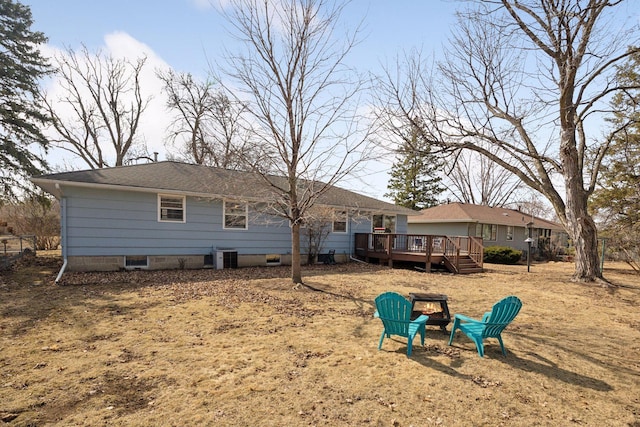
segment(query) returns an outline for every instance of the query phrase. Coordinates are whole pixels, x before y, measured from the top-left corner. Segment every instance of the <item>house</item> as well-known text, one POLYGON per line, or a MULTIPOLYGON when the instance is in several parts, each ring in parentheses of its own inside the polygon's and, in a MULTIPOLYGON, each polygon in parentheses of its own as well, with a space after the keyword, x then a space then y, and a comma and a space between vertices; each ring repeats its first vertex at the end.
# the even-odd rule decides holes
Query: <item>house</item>
MULTIPOLYGON (((289 221, 272 213, 274 194, 258 174, 169 161, 136 165, 51 174, 31 178, 34 183, 60 200, 61 209, 61 239, 65 268, 74 271, 104 271, 132 268, 154 269, 253 266, 272 264, 291 264, 291 233, 289 221)), ((337 262, 349 260, 354 233, 369 232, 382 224, 399 233, 407 233, 407 215, 414 211, 336 187, 330 187, 315 203, 334 211, 333 222, 323 247, 334 251, 337 262)), ((286 184, 283 177, 271 177, 273 184, 286 184)))
POLYGON ((422 210, 418 216, 408 217, 408 229, 410 234, 420 234, 482 237, 484 247, 495 246, 506 246, 527 252, 528 248, 527 238, 531 237, 532 254, 553 242, 557 244, 566 245, 567 239, 564 228, 559 224, 527 214, 518 210, 463 203, 449 203, 422 210))

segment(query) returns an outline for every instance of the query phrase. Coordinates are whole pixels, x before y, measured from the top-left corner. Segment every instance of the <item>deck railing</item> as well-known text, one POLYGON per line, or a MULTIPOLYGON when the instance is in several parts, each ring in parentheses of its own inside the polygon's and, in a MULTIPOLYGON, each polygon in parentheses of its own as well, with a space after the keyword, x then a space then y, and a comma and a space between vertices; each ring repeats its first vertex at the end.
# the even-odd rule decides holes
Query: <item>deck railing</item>
POLYGON ((461 255, 466 255, 474 261, 476 265, 482 266, 483 262, 483 249, 482 240, 476 237, 466 236, 459 236, 453 237, 447 236, 445 243, 445 249, 444 251, 445 257, 452 265, 456 271, 460 271, 460 263, 461 255))
POLYGON ((460 257, 470 257, 478 266, 482 266, 483 250, 482 239, 476 237, 414 234, 376 233, 356 233, 355 238, 355 255, 364 258, 377 258, 389 260, 402 260, 415 255, 415 259, 423 259, 428 263, 435 257, 444 258, 456 272, 460 272, 460 257))
POLYGON ((367 252, 390 254, 399 252, 406 253, 418 253, 422 254, 439 253, 444 253, 444 246, 447 236, 441 235, 408 234, 378 233, 356 233, 355 241, 356 255, 364 255, 365 250, 367 252))

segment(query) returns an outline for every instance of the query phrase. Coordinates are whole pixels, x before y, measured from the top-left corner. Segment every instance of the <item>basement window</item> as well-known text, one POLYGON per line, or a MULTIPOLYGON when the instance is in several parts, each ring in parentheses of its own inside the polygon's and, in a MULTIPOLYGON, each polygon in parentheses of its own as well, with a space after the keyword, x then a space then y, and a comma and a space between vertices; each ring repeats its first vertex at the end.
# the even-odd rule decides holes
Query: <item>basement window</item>
POLYGON ((281 265, 280 255, 278 254, 267 254, 266 257, 266 265, 269 266, 277 266, 281 265))
POLYGON ((130 269, 144 268, 148 268, 149 264, 148 263, 148 257, 146 256, 125 256, 125 268, 130 269))

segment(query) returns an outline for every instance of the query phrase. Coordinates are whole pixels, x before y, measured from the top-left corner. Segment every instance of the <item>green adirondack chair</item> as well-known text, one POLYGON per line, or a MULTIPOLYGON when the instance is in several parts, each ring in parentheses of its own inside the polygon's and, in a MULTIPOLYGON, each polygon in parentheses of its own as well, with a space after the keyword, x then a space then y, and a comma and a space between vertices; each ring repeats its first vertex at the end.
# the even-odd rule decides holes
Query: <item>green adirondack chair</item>
POLYGON ((411 356, 412 352, 412 343, 417 333, 420 333, 421 343, 424 347, 424 340, 427 320, 428 316, 422 315, 414 320, 410 320, 412 312, 412 306, 411 302, 401 295, 394 292, 387 292, 376 297, 375 302, 377 310, 373 316, 380 318, 384 328, 379 343, 378 349, 381 349, 384 338, 392 335, 396 335, 408 338, 407 356, 411 356))
POLYGON ((518 297, 514 296, 508 296, 499 301, 493 306, 492 311, 485 313, 481 321, 459 314, 455 314, 453 326, 448 344, 451 346, 456 330, 459 329, 475 342, 480 358, 484 356, 484 346, 483 341, 487 338, 497 338, 499 342, 504 356, 506 356, 505 350, 501 335, 506 326, 514 319, 521 309, 522 303, 518 297))

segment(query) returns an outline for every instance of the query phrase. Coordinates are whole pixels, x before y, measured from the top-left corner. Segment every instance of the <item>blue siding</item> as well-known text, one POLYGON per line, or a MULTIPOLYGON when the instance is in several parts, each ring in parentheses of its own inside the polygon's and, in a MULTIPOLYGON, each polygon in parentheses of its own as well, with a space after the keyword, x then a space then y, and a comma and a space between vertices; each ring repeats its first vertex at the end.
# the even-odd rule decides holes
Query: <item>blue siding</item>
MULTIPOLYGON (((157 194, 131 191, 101 190, 74 187, 64 188, 67 207, 66 247, 68 256, 161 255, 203 255, 211 252, 212 248, 235 248, 240 255, 289 254, 291 249, 291 231, 287 222, 279 218, 266 218, 260 214, 249 211, 249 230, 223 230, 223 204, 221 200, 192 197, 186 197, 186 222, 161 222, 157 221, 158 209, 157 194)), ((351 254, 353 233, 371 232, 371 216, 359 216, 354 218, 350 214, 347 233, 330 233, 324 246, 325 250, 334 249, 340 254, 351 254)), ((398 215, 397 222, 398 232, 406 232, 407 224, 406 216, 398 215)))

